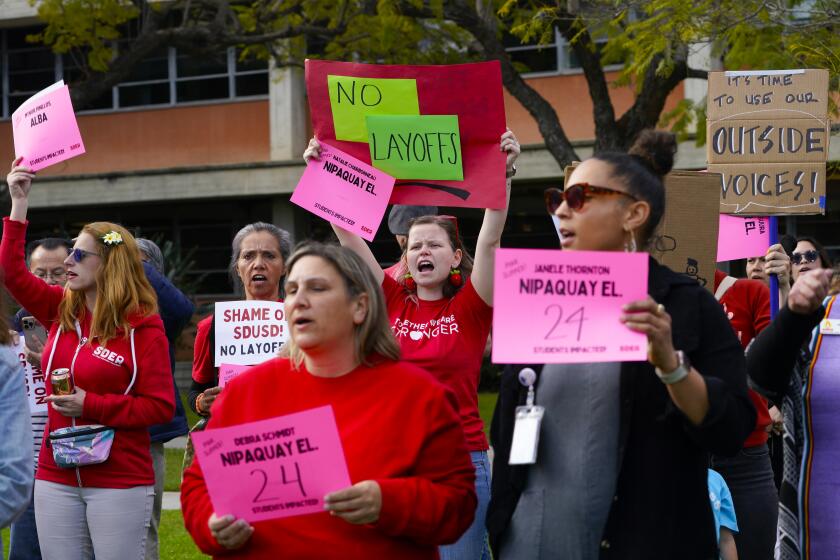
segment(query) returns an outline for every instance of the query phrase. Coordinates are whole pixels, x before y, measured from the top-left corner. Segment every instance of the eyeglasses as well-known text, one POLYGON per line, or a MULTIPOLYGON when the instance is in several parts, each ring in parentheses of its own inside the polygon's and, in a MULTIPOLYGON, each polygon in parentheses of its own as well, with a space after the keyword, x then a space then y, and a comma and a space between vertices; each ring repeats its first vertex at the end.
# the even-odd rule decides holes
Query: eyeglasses
POLYGON ((792 263, 797 265, 805 263, 811 263, 816 261, 819 257, 818 251, 814 250, 809 250, 802 253, 792 253, 791 258, 792 263))
POLYGON ((34 273, 35 276, 43 280, 49 279, 62 280, 66 275, 66 271, 62 268, 60 269, 55 269, 50 271, 46 271, 41 269, 37 269, 34 273))
POLYGON ((74 261, 78 263, 82 262, 82 260, 88 256, 99 256, 97 253, 88 251, 79 248, 75 248, 69 251, 69 255, 72 256, 74 261))
POLYGON ((553 216, 564 200, 572 211, 580 211, 583 207, 586 201, 593 196, 601 196, 618 195, 625 196, 634 200, 639 200, 631 194, 622 191, 610 188, 597 186, 586 183, 577 183, 566 188, 564 191, 557 188, 552 188, 546 189, 544 196, 547 211, 553 216))

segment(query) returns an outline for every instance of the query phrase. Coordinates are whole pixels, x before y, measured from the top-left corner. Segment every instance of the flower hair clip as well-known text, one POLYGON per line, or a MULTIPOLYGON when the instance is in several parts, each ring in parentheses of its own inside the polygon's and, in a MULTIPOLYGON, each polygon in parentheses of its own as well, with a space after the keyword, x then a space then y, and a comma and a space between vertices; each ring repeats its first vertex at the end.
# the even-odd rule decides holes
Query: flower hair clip
POLYGON ((120 233, 115 231, 111 231, 102 236, 102 240, 106 246, 112 246, 119 245, 123 243, 123 239, 120 233))

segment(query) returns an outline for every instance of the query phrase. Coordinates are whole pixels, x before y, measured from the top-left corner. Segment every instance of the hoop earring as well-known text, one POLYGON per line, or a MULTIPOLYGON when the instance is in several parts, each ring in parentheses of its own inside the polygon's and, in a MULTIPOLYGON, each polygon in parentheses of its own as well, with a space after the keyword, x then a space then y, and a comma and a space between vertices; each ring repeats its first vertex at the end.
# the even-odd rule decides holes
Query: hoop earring
POLYGON ((630 235, 630 239, 629 243, 625 242, 624 246, 625 252, 637 252, 638 248, 634 233, 632 229, 628 231, 630 235))
POLYGON ((463 279, 460 270, 456 268, 451 268, 449 275, 449 283, 453 286, 457 288, 461 286, 463 282, 463 279))

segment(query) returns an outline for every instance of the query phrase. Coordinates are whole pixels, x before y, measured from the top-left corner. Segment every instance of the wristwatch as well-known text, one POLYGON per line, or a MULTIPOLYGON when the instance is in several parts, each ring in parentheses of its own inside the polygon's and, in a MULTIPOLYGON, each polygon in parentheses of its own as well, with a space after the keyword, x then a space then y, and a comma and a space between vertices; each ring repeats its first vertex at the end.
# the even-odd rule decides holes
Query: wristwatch
POLYGON ((669 385, 677 383, 687 377, 690 371, 691 367, 690 361, 684 352, 680 350, 675 352, 678 360, 678 365, 676 369, 671 372, 666 373, 655 367, 655 373, 664 384, 669 385))

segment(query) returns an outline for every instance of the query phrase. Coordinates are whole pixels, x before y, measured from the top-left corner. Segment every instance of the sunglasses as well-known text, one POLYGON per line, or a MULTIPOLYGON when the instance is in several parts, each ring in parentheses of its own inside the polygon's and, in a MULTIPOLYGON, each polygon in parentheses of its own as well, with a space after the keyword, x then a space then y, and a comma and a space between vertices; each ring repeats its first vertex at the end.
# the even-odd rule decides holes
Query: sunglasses
POLYGON ((85 258, 88 256, 98 256, 98 254, 94 252, 90 252, 79 248, 74 248, 69 251, 69 255, 73 257, 73 259, 76 263, 80 263, 85 258))
POLYGON ((545 190, 544 196, 547 211, 553 216, 564 200, 572 211, 580 211, 583 207, 586 201, 593 196, 603 196, 618 195, 625 196, 634 200, 639 200, 635 197, 625 192, 610 188, 597 186, 586 183, 577 183, 562 190, 555 188, 550 188, 545 190))
POLYGON ((819 255, 818 251, 814 250, 809 250, 802 253, 798 253, 794 252, 791 256, 791 262, 798 265, 805 263, 810 263, 814 262, 818 259, 819 255))

